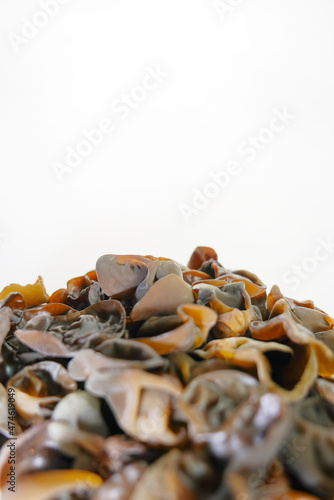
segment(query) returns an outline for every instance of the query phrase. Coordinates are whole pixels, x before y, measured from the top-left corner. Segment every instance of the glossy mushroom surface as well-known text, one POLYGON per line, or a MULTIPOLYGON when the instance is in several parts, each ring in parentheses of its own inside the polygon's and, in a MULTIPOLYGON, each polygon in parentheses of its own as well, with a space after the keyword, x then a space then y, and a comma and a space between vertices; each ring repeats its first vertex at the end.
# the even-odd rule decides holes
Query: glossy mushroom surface
POLYGON ((41 500, 334 500, 334 319, 309 300, 301 301, 285 296, 276 284, 269 292, 260 278, 250 271, 224 268, 212 247, 198 246, 186 266, 170 258, 131 254, 123 255, 109 254, 99 257, 95 269, 69 280, 64 287, 48 295, 41 278, 31 285, 12 284, 0 291, 0 497, 5 499, 41 500))

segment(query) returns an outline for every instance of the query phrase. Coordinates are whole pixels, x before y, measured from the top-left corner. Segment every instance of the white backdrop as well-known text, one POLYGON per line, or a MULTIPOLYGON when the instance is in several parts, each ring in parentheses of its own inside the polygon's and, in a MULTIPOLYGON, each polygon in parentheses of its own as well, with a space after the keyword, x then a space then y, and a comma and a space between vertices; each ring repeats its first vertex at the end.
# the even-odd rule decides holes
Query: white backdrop
POLYGON ((94 268, 97 258, 104 253, 136 253, 169 256, 185 264, 197 244, 214 246, 222 264, 231 269, 245 268, 258 274, 267 285, 279 284, 284 294, 301 299, 310 298, 334 316, 333 277, 334 272, 333 185, 334 79, 333 60, 334 38, 334 2, 328 0, 41 0, 2 0, 0 5, 1 55, 0 103, 1 161, 0 288, 12 282, 27 284, 42 275, 49 293, 65 284, 67 280, 94 268))

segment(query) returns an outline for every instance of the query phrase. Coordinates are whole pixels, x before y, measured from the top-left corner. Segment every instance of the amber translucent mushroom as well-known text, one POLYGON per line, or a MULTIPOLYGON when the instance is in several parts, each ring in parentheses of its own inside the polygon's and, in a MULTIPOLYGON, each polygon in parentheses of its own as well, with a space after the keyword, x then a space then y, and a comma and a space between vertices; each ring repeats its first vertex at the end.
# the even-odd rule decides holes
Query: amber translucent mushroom
POLYGON ((196 269, 198 270, 204 262, 210 260, 210 259, 217 260, 218 258, 217 254, 212 248, 203 246, 198 246, 194 251, 188 263, 188 267, 191 269, 196 269))
POLYGON ((293 344, 295 349, 299 346, 304 346, 299 348, 299 352, 302 350, 306 351, 311 349, 315 356, 317 361, 317 371, 320 376, 331 379, 334 375, 334 352, 324 343, 316 338, 314 334, 302 324, 301 320, 296 317, 288 302, 284 299, 279 299, 272 308, 270 315, 269 320, 264 322, 260 321, 253 321, 250 326, 250 331, 253 338, 263 341, 276 340, 281 342, 293 344))
POLYGON ((5 299, 9 294, 13 293, 20 293, 24 299, 26 307, 32 307, 49 301, 49 297, 46 292, 43 282, 42 278, 39 276, 37 280, 34 284, 29 284, 24 286, 16 284, 12 284, 6 287, 1 291, 0 296, 0 300, 5 299))
POLYGON ((186 304, 178 307, 177 312, 181 325, 172 330, 159 334, 153 336, 136 338, 136 340, 143 343, 152 348, 160 355, 183 351, 187 352, 201 346, 206 340, 210 329, 216 324, 217 318, 217 314, 212 310, 204 306, 193 304, 186 304))
POLYGON ((102 485, 103 481, 98 475, 88 471, 82 470, 66 469, 68 470, 53 470, 38 472, 23 476, 17 482, 15 493, 4 487, 2 491, 2 500, 10 500, 13 498, 28 500, 46 500, 62 494, 85 489, 92 491, 98 488, 102 485))
POLYGON ((53 408, 60 400, 64 395, 77 390, 77 385, 75 381, 64 367, 58 363, 51 361, 43 361, 26 367, 11 377, 7 384, 7 389, 13 388, 15 393, 15 408, 18 414, 24 418, 27 422, 38 423, 51 416, 53 408))
POLYGON ((223 338, 239 336, 243 336, 246 332, 251 322, 252 321, 262 316, 253 307, 249 296, 245 289, 244 283, 240 282, 228 285, 230 291, 219 288, 210 284, 200 282, 194 284, 193 288, 197 296, 197 301, 208 305, 217 313, 218 317, 214 330, 215 337, 223 338))
POLYGON ((233 365, 249 371, 254 374, 254 367, 257 378, 269 388, 276 391, 285 399, 289 401, 295 401, 299 400, 305 396, 313 385, 317 375, 317 362, 316 357, 312 349, 308 346, 298 351, 298 355, 290 346, 275 342, 264 342, 258 341, 244 337, 231 337, 231 338, 215 340, 210 342, 205 346, 204 350, 196 351, 198 355, 205 359, 214 358, 224 359, 233 365), (272 369, 269 361, 265 354, 276 353, 279 355, 283 355, 289 359, 282 370, 281 385, 275 382, 272 377, 272 369))

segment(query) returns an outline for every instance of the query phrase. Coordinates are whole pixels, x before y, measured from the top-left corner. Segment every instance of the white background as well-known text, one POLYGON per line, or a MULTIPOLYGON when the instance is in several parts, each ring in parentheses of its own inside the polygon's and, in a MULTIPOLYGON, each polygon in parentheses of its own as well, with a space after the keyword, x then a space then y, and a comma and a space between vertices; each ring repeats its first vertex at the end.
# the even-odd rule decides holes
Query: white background
POLYGON ((1 153, 0 288, 12 282, 30 283, 42 274, 49 293, 65 285, 67 280, 94 268, 97 258, 104 253, 137 253, 171 257, 185 264, 197 244, 214 246, 222 264, 231 269, 245 268, 258 274, 268 286, 278 283, 285 295, 313 299, 319 307, 334 315, 333 279, 334 253, 323 252, 322 257, 295 287, 287 276, 294 265, 304 266, 316 249, 318 238, 333 238, 333 161, 334 103, 333 92, 334 4, 332 0, 226 0, 225 5, 240 3, 219 16, 212 0, 71 0, 31 38, 14 50, 13 35, 20 35, 26 18, 31 21, 41 9, 40 2, 33 0, 0 0, 1 49, 0 112, 1 153), (115 132, 105 136, 103 142, 60 182, 53 168, 54 162, 64 162, 67 147, 74 147, 84 138, 82 130, 95 128, 102 118, 110 117, 112 103, 141 83, 149 67, 158 66, 169 75, 126 119, 118 121, 115 132), (187 222, 179 210, 182 204, 192 205, 195 189, 203 190, 210 180, 210 173, 224 169, 231 160, 239 160, 243 168, 219 194, 187 222), (277 133, 272 141, 250 162, 238 152, 239 145, 266 127, 273 115, 273 110, 285 108, 295 117, 282 133, 277 133))

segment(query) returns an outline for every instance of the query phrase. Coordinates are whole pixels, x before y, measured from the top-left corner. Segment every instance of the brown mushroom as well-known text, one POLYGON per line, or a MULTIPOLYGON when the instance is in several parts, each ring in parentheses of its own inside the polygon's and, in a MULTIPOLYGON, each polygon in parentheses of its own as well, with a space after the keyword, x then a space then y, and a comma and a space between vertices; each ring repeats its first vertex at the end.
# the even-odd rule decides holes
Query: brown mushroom
POLYGON ((7 384, 7 389, 12 388, 15 394, 15 407, 18 414, 28 422, 33 423, 40 422, 51 416, 52 410, 62 397, 71 392, 77 390, 77 384, 64 367, 58 363, 51 361, 43 361, 24 368, 10 378, 7 384))
POLYGON ((231 337, 231 338, 215 340, 207 344, 203 350, 196 351, 196 354, 205 359, 214 357, 227 360, 233 365, 238 366, 249 371, 253 375, 255 367, 258 379, 268 387, 276 391, 286 400, 295 401, 300 399, 306 395, 312 386, 317 375, 317 363, 315 354, 308 345, 298 348, 294 351, 290 346, 274 342, 263 342, 243 337, 231 337), (280 364, 284 361, 279 372, 279 384, 273 380, 273 370, 269 358, 277 356, 280 364))
POLYGON ((146 370, 166 369, 168 365, 168 361, 157 354, 152 348, 147 345, 139 343, 133 340, 119 339, 110 339, 99 345, 95 350, 89 349, 82 349, 75 353, 74 357, 68 365, 68 370, 75 380, 79 381, 83 381, 89 377, 93 372, 103 370, 116 370, 130 368, 140 368, 146 370))
POLYGON ((119 426, 131 437, 152 446, 164 446, 168 447, 181 445, 185 440, 186 436, 184 428, 173 427, 173 408, 175 399, 182 393, 182 385, 176 378, 169 375, 156 375, 134 369, 129 369, 118 372, 102 371, 92 373, 86 382, 85 387, 91 394, 105 398, 112 410, 119 426))
POLYGON ((155 318, 151 318, 138 330, 138 336, 153 331, 157 331, 156 335, 136 338, 137 341, 145 344, 151 347, 160 355, 183 351, 187 352, 201 346, 206 341, 209 331, 215 324, 217 320, 217 314, 212 310, 207 307, 195 304, 187 304, 178 306, 177 313, 179 320, 176 324, 182 323, 172 330, 162 331, 168 322, 169 317, 155 318))
POLYGON ((162 315, 175 314, 179 305, 193 303, 194 299, 192 289, 188 284, 184 282, 182 278, 174 274, 170 274, 155 282, 145 295, 136 303, 131 312, 130 317, 132 321, 141 321, 156 315, 162 315))

